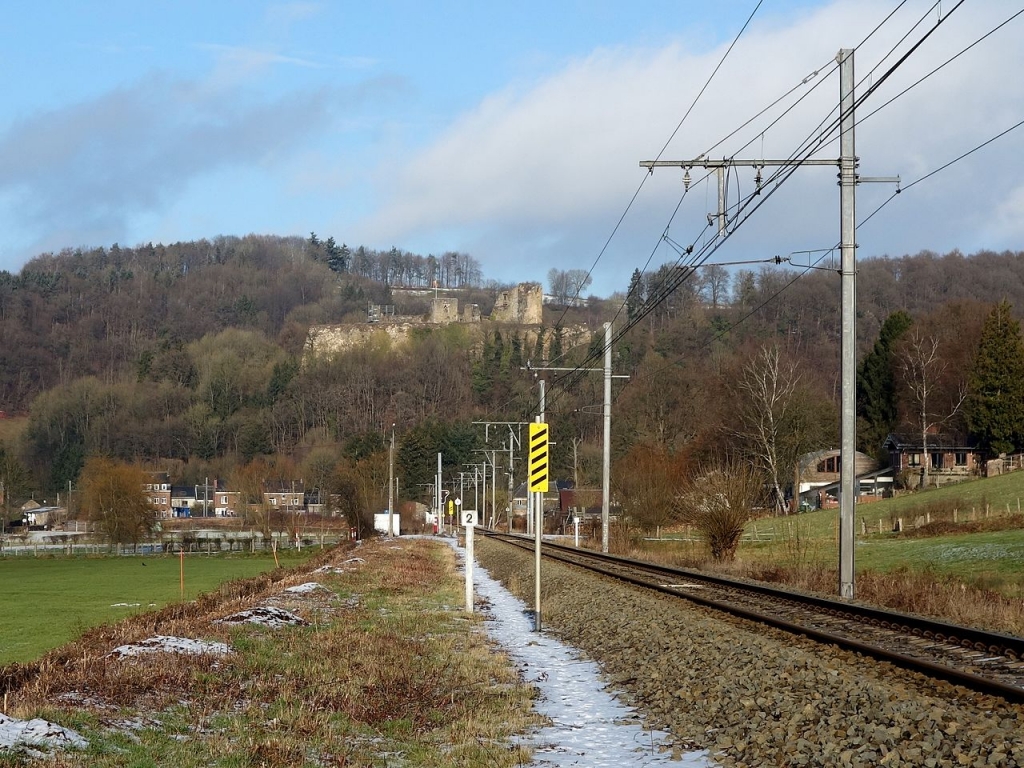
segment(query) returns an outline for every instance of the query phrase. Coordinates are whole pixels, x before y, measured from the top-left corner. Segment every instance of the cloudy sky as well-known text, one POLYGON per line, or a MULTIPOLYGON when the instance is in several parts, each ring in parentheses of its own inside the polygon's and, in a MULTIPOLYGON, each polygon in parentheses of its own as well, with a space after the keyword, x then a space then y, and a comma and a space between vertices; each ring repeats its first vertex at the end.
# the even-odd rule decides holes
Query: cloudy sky
MULTIPOLYGON (((677 258, 668 241, 699 246, 713 235, 706 218, 717 202, 717 188, 697 170, 684 200, 681 170, 664 168, 647 177, 638 163, 655 158, 787 158, 808 140, 819 142, 818 158, 835 159, 839 149, 826 132, 840 93, 834 58, 840 48, 853 48, 860 95, 927 34, 928 38, 858 107, 856 141, 862 176, 901 176, 904 187, 1024 119, 1024 15, 1013 20, 901 97, 903 90, 1024 8, 1023 0, 835 0, 764 0, 728 57, 726 51, 758 3, 754 0, 573 0, 506 3, 404 0, 270 3, 253 0, 37 1, 7 7, 0 35, 0 59, 5 85, 0 121, 0 267, 15 272, 36 254, 68 247, 172 241, 254 233, 333 236, 339 242, 427 254, 455 250, 474 255, 490 280, 545 280, 549 267, 594 269, 594 291, 603 295, 625 288, 635 267, 654 267, 677 258)), ((859 230, 859 257, 935 250, 1024 249, 1024 175, 1019 171, 1023 127, 898 196, 859 230)), ((839 198, 833 166, 797 170, 709 259, 723 264, 832 247, 839 239, 839 198)), ((857 204, 861 220, 893 194, 892 183, 861 184, 857 204)), ((753 170, 729 174, 730 205, 754 190, 753 170)))

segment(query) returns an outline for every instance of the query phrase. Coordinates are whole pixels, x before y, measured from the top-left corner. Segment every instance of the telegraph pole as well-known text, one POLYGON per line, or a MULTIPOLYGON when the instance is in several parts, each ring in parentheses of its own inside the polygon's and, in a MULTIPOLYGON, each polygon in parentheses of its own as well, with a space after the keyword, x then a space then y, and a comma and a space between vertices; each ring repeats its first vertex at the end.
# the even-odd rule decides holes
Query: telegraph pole
POLYGON ((813 159, 761 160, 709 160, 701 158, 693 161, 644 161, 639 164, 651 171, 657 167, 679 167, 685 169, 684 184, 689 184, 689 170, 696 167, 715 170, 718 175, 720 195, 717 216, 720 237, 726 235, 726 201, 724 195, 724 170, 729 167, 748 166, 757 169, 756 185, 759 192, 761 183, 760 169, 769 166, 796 166, 833 165, 839 168, 841 239, 841 396, 839 592, 843 599, 855 598, 854 582, 856 434, 856 186, 862 182, 886 182, 899 184, 899 177, 861 177, 857 175, 858 159, 855 153, 854 131, 855 127, 854 49, 841 49, 836 58, 840 71, 840 158, 836 160, 813 159))
POLYGON ((602 477, 602 553, 609 553, 610 486, 610 451, 611 429, 611 346, 612 324, 609 322, 604 324, 605 335, 604 360, 603 441, 602 477))
MULTIPOLYGON (((607 553, 609 548, 610 486, 610 438, 611 416, 611 381, 615 378, 629 379, 629 375, 613 375, 611 365, 611 353, 612 323, 605 323, 604 367, 587 370, 603 372, 604 380, 603 418, 604 424, 602 474, 602 552, 607 553)), ((533 371, 577 371, 577 368, 545 367, 536 367, 528 363, 525 369, 533 371)), ((541 412, 543 418, 544 408, 542 399, 541 412)))
POLYGON ((438 524, 438 530, 442 535, 444 531, 443 524, 443 496, 441 491, 442 473, 442 455, 439 451, 437 455, 437 464, 435 490, 435 499, 437 515, 436 519, 438 524))
MULTIPOLYGON (((513 528, 512 521, 512 508, 514 489, 514 449, 521 445, 521 437, 519 431, 524 426, 528 427, 531 422, 471 422, 475 425, 483 425, 485 429, 485 443, 489 443, 489 432, 491 427, 504 426, 508 428, 508 452, 509 456, 508 471, 508 532, 512 532, 513 528)), ((492 511, 492 518, 496 516, 496 476, 497 472, 495 457, 492 457, 492 506, 495 507, 492 511)), ((529 526, 531 518, 528 513, 527 523, 529 526)))
POLYGON ((394 506, 395 502, 394 483, 394 463, 395 441, 395 425, 392 423, 391 432, 391 436, 389 452, 389 485, 388 498, 389 520, 389 537, 394 536, 394 506))
POLYGON ((840 598, 851 600, 855 597, 855 566, 854 561, 855 531, 856 361, 856 245, 855 241, 856 221, 855 207, 857 182, 854 131, 854 49, 841 49, 837 57, 840 66, 841 108, 840 169, 841 214, 841 280, 842 286, 841 389, 840 532, 839 543, 840 598))

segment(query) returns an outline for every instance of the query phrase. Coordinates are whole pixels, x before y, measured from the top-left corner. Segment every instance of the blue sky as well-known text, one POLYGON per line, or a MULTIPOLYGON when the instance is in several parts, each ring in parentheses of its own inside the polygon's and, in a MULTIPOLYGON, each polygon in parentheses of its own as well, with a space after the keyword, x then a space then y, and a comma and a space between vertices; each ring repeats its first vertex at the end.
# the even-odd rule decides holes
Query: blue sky
MULTIPOLYGON (((488 279, 544 281, 549 267, 595 269, 593 289, 602 296, 625 287, 634 268, 659 265, 676 257, 659 238, 666 228, 677 243, 701 242, 714 192, 703 182, 696 184, 673 219, 681 191, 679 172, 661 170, 648 180, 601 257, 597 259, 644 176, 637 163, 658 155, 757 2, 661 2, 262 2, 177 0, 80 2, 9 3, 0 37, 5 90, 0 120, 0 269, 15 271, 36 254, 68 247, 165 242, 255 233, 334 236, 339 242, 433 254, 455 249, 475 256, 488 279)), ((857 138, 862 175, 901 176, 907 184, 1024 118, 1022 16, 876 115, 865 115, 1020 9, 1018 1, 967 0, 861 109, 857 138)), ((794 86, 787 105, 825 77, 838 48, 855 46, 899 4, 894 0, 764 0, 751 24, 662 156, 688 160, 713 147, 712 156, 786 157, 826 115, 838 99, 835 74, 775 125, 778 108, 721 144, 716 143, 794 86)), ((901 196, 861 229, 860 256, 936 250, 1024 249, 1024 181, 1016 167, 1024 139, 1018 131, 901 196)), ((793 176, 710 260, 734 261, 831 246, 838 240, 838 198, 832 169, 804 169, 793 176)), ((881 63, 893 45, 901 53, 955 4, 909 0, 856 52, 859 78, 881 63)), ((892 193, 887 185, 861 185, 857 207, 863 217, 892 193)), ((731 183, 749 191, 753 175, 740 171, 731 183)))

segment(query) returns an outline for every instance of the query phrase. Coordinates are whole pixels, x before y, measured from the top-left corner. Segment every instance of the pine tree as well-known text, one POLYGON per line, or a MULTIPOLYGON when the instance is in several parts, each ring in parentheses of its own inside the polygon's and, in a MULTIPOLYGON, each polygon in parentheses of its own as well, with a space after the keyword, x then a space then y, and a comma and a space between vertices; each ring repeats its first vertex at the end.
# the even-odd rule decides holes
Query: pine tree
POLYGON ((637 317, 644 302, 643 288, 642 284, 643 278, 642 272, 637 267, 632 275, 626 297, 627 319, 631 322, 637 317))
POLYGON ((905 334, 913 322, 909 314, 901 310, 889 315, 881 327, 878 338, 872 350, 862 360, 857 373, 858 450, 881 458, 882 446, 886 438, 897 426, 898 412, 894 366, 895 350, 897 343, 905 334))
POLYGON ((1010 303, 1004 299, 990 314, 985 322, 969 380, 970 392, 967 403, 966 418, 972 436, 987 456, 994 457, 1002 453, 1009 453, 1024 446, 1024 343, 1019 322, 1012 318, 1010 303))

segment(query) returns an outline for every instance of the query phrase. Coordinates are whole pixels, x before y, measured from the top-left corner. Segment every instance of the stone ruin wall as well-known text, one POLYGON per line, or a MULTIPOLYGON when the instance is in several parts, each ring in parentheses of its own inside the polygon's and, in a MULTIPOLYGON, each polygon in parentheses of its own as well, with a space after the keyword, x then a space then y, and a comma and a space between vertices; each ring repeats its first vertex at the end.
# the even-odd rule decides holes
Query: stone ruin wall
POLYGON ((491 315, 491 320, 495 322, 519 324, 524 325, 542 325, 543 295, 543 290, 540 283, 521 283, 510 289, 500 292, 491 315))
MULTIPOLYGON (((424 317, 392 316, 379 322, 338 325, 311 326, 307 337, 306 353, 313 355, 345 351, 386 336, 390 344, 399 345, 407 341, 413 329, 427 325, 444 325, 457 323, 475 326, 479 331, 479 345, 483 344, 484 334, 490 332, 491 326, 483 324, 479 304, 468 304, 460 310, 458 299, 453 297, 437 297, 432 300, 428 315, 424 317)), ((540 283, 522 283, 499 294, 489 320, 491 324, 534 326, 520 330, 524 348, 532 349, 535 345, 539 328, 543 322, 543 290, 540 283)), ((590 341, 591 333, 585 326, 564 329, 563 346, 567 349, 590 341)), ((550 348, 553 334, 549 328, 544 344, 545 354, 550 348)))

